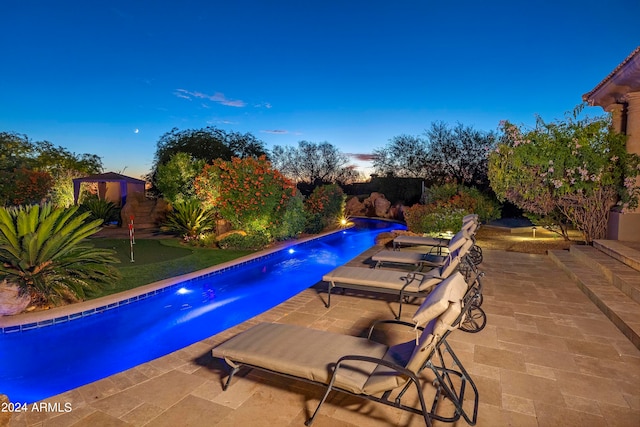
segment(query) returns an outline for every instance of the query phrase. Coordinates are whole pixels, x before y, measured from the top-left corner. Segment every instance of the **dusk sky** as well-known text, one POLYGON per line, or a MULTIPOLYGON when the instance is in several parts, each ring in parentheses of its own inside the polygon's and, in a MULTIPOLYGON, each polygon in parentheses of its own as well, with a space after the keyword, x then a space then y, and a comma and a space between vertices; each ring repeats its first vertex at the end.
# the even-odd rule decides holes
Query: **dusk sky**
MULTIPOLYGON (((298 141, 329 142, 345 153, 365 156, 400 134, 419 135, 435 121, 467 125, 482 130, 496 130, 500 119, 532 126, 537 115, 548 121, 561 118, 640 44, 640 0, 462 1, 402 0, 211 1, 116 0, 100 1, 4 0, 0 3, 2 60, 0 68, 0 131, 21 133, 36 141, 47 140, 76 153, 95 153, 103 159, 104 169, 137 177, 149 172, 159 137, 174 127, 184 130, 213 126, 230 131, 251 132, 270 148, 276 145, 296 145, 298 141)), ((591 108, 589 114, 601 115, 601 108, 591 108)), ((352 157, 363 169, 368 165, 352 157)))

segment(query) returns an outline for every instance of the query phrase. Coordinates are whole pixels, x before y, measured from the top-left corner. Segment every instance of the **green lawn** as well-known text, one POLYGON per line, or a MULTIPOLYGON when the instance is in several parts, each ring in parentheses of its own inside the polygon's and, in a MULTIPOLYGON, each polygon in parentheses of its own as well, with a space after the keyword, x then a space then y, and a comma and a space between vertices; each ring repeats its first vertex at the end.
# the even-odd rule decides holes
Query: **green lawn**
POLYGON ((91 243, 97 247, 114 249, 121 263, 116 265, 122 276, 119 282, 108 288, 92 294, 89 298, 95 298, 127 290, 157 281, 199 270, 244 256, 254 251, 239 251, 199 248, 182 245, 177 239, 137 239, 134 247, 134 262, 131 262, 129 239, 92 239, 91 243))

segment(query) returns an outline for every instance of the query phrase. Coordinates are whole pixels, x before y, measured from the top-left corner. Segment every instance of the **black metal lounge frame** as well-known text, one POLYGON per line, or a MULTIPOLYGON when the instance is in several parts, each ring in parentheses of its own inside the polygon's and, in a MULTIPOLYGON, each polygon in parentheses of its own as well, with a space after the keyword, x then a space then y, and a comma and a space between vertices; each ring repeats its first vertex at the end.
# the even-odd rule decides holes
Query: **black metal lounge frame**
MULTIPOLYGON (((235 362, 222 390, 227 390, 234 375, 244 366, 275 374, 292 379, 318 385, 326 388, 324 395, 310 418, 305 422, 305 426, 311 426, 320 409, 327 399, 330 392, 335 390, 346 394, 383 404, 422 416, 427 427, 432 427, 432 419, 444 422, 454 422, 463 417, 467 423, 473 426, 477 421, 479 394, 477 387, 447 341, 447 337, 455 328, 448 328, 438 340, 422 367, 415 373, 395 363, 379 358, 357 355, 346 355, 337 360, 330 380, 328 384, 275 371, 251 364, 235 362), (385 366, 406 377, 408 381, 393 400, 389 398, 395 389, 384 391, 380 397, 364 394, 359 394, 334 386, 335 379, 344 362, 361 361, 385 366), (433 382, 436 387, 436 391, 430 410, 427 407, 420 380, 416 374, 427 368, 434 373, 436 378, 433 382), (413 386, 415 386, 420 404, 420 409, 403 404, 401 400, 404 395, 413 386), (453 404, 455 409, 451 416, 443 416, 436 413, 438 405, 442 398, 449 399, 453 404), (469 385, 473 393, 473 409, 471 415, 466 412, 463 405, 467 389, 469 385), (451 357, 452 363, 450 368, 446 362, 445 352, 451 357), (458 387, 452 377, 458 378, 459 383, 458 387), (433 360, 437 356, 438 361, 433 360)), ((459 326, 467 316, 477 300, 477 295, 481 294, 482 288, 481 278, 484 273, 478 273, 464 296, 462 310, 451 326, 459 326)), ((414 328, 415 324, 398 320, 382 320, 374 323, 369 330, 368 339, 371 339, 375 327, 382 323, 402 325, 414 328)), ((418 328, 420 330, 424 330, 423 326, 418 328)))
MULTIPOLYGON (((340 288, 344 294, 344 289, 350 289, 371 292, 395 295, 399 295, 399 307, 398 312, 395 318, 400 319, 402 312, 403 302, 407 302, 409 297, 425 297, 430 291, 430 289, 425 291, 415 291, 407 290, 406 288, 411 285, 414 280, 420 280, 425 274, 419 271, 412 272, 408 272, 405 278, 406 281, 403 287, 399 290, 383 288, 376 288, 366 285, 349 284, 329 282, 327 288, 327 301, 324 307, 329 308, 331 304, 331 296, 333 288, 340 288)), ((445 279, 442 276, 441 279, 445 279)))

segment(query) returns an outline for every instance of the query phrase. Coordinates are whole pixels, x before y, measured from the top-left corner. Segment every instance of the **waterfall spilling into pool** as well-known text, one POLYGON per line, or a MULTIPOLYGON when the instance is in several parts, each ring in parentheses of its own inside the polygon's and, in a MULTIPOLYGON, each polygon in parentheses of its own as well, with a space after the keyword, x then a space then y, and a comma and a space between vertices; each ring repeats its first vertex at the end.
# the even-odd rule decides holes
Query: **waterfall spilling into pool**
POLYGON ((60 323, 0 334, 0 394, 6 394, 12 402, 29 403, 41 400, 147 362, 209 337, 238 324, 279 304, 320 281, 324 274, 348 261, 373 245, 375 236, 381 232, 405 227, 399 224, 376 220, 357 219, 356 227, 293 246, 240 266, 173 285, 164 291, 140 300, 60 323))

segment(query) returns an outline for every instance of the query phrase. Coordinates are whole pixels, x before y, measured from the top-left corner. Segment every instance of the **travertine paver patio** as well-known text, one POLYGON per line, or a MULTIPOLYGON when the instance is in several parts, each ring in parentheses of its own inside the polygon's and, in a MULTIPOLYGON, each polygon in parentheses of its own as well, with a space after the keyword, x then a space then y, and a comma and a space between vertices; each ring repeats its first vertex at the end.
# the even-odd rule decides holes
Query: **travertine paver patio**
MULTIPOLYGON (((480 392, 479 426, 640 426, 640 353, 546 256, 486 250, 481 269, 486 272, 483 309, 488 313, 488 326, 480 333, 471 335, 457 330, 451 335, 450 342, 477 384, 480 392)), ((335 294, 330 310, 321 303, 326 296, 319 285, 303 292, 271 310, 232 329, 169 355, 105 379, 51 398, 49 402, 72 403, 73 410, 67 414, 25 413, 12 417, 11 426, 220 426, 301 426, 316 404, 323 390, 308 384, 254 371, 236 378, 227 392, 221 390, 225 364, 210 357, 210 349, 218 343, 258 322, 266 321, 285 322, 350 334, 361 334, 372 320, 391 317, 398 303, 379 295, 335 294)), ((316 419, 314 426, 423 426, 422 418, 392 408, 337 394, 332 396, 316 419)), ((366 253, 352 263, 361 262, 366 253)), ((407 306, 405 317, 413 311, 407 306)), ((465 426, 464 420, 455 425, 465 426)))

